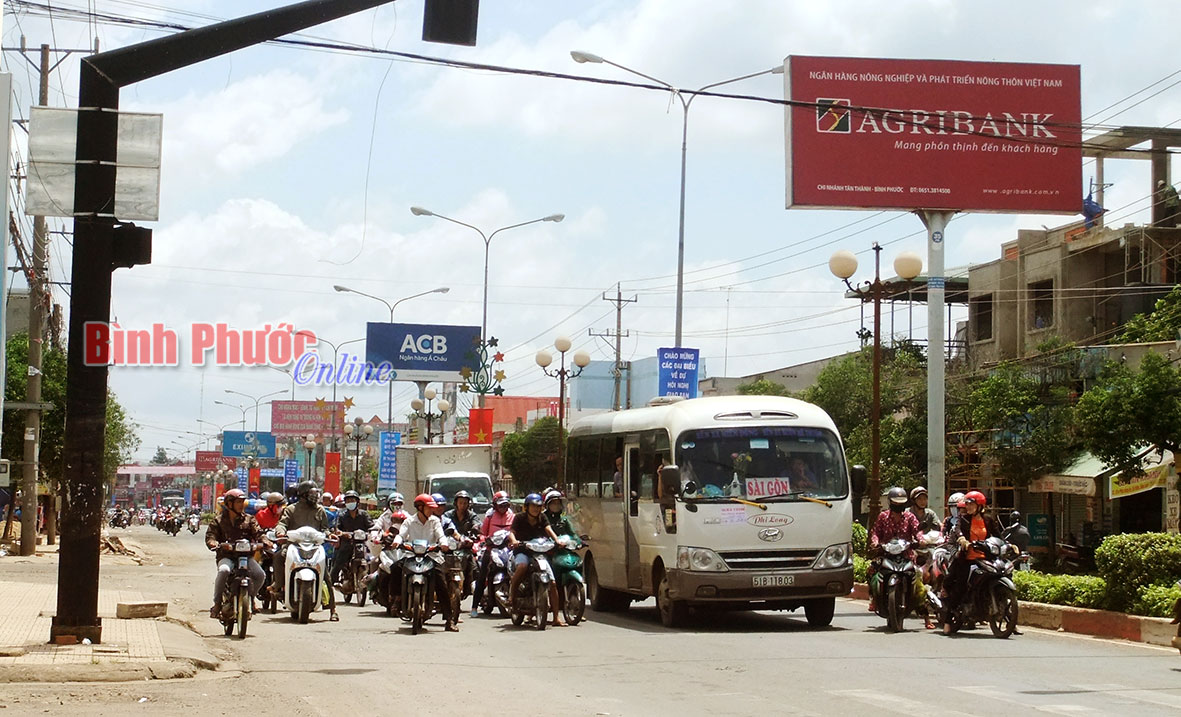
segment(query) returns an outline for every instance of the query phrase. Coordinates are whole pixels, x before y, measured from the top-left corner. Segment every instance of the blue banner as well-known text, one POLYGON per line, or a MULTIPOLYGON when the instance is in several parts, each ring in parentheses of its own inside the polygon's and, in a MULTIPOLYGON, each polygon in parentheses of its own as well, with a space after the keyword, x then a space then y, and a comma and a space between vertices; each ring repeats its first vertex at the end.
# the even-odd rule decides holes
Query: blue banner
POLYGON ((396 448, 400 443, 401 432, 380 432, 379 437, 379 466, 377 488, 377 494, 386 495, 395 491, 397 480, 396 448))
POLYGON ((245 493, 247 493, 249 488, 248 477, 248 470, 244 467, 238 467, 235 469, 238 479, 238 488, 245 493))
POLYGON ((191 507, 193 504, 192 488, 190 487, 184 489, 184 495, 185 503, 187 507, 191 507))
POLYGON ((222 455, 228 457, 245 457, 250 456, 262 459, 276 458, 276 441, 274 435, 268 432, 244 431, 223 431, 223 442, 222 455))
POLYGON ((280 478, 285 476, 284 469, 278 468, 260 468, 260 477, 265 478, 280 478))
POLYGON ((480 326, 468 326, 398 324, 369 322, 367 326, 366 361, 376 366, 388 361, 396 373, 396 381, 463 381, 461 371, 465 366, 475 367, 478 362, 475 353, 480 337, 480 326))
POLYGON ((299 482, 300 470, 300 465, 299 460, 289 459, 284 461, 283 477, 284 479, 284 489, 295 485, 299 482))
POLYGON ((660 396, 681 396, 687 398, 695 398, 698 394, 698 374, 699 350, 692 348, 659 348, 657 353, 658 363, 658 390, 660 396))

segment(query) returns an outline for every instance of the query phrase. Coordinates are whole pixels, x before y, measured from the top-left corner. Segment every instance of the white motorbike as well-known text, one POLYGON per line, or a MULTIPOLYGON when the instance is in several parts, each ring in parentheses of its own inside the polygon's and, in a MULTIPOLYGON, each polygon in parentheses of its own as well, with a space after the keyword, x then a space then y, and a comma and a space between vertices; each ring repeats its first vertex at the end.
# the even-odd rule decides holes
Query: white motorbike
POLYGON ((200 516, 193 514, 188 517, 187 524, 190 533, 194 534, 197 533, 200 527, 200 516))
POLYGON ((286 588, 284 592, 285 598, 285 609, 289 611, 293 620, 306 624, 311 613, 322 609, 322 595, 324 588, 324 577, 327 571, 326 554, 323 545, 326 539, 326 535, 308 525, 288 532, 285 537, 288 543, 285 561, 286 588))

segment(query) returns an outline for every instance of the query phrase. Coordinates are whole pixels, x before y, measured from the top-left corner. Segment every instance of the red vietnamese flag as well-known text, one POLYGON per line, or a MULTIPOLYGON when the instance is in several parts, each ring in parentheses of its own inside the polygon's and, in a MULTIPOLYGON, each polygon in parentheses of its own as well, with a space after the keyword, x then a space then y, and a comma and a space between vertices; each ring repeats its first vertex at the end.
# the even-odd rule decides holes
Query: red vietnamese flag
POLYGON ((493 408, 476 408, 472 407, 469 411, 468 444, 484 444, 491 443, 493 423, 493 408))
POLYGON ((249 469, 248 474, 248 493, 252 496, 260 496, 261 468, 254 467, 249 469))
POLYGON ((334 497, 340 492, 341 480, 340 470, 341 458, 341 452, 325 452, 325 469, 324 492, 331 493, 334 497))

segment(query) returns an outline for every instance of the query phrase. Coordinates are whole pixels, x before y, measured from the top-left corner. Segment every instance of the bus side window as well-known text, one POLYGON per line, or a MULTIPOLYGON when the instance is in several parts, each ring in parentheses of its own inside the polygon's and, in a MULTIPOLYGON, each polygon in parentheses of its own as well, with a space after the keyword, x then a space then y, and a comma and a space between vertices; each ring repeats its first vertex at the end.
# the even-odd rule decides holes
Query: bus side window
POLYGON ((628 491, 629 515, 634 516, 638 516, 639 499, 640 497, 639 490, 641 486, 641 473, 642 469, 640 451, 635 448, 630 448, 627 453, 627 467, 629 479, 628 491))

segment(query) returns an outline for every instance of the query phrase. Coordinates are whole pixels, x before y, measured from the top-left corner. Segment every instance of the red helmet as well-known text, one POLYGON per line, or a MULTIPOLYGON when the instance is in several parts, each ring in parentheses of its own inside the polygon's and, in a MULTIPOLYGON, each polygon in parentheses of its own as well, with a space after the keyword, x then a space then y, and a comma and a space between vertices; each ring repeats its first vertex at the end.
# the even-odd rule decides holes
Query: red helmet
POLYGON ((965 503, 970 502, 975 502, 982 510, 987 504, 987 500, 985 495, 981 491, 972 490, 965 494, 964 499, 965 503))
POLYGON ((492 501, 493 505, 508 504, 510 500, 508 493, 504 491, 497 491, 493 496, 492 501))
POLYGON ((428 508, 432 508, 436 507, 436 503, 430 494, 418 494, 412 503, 416 509, 424 506, 428 508))
POLYGON ((391 522, 403 522, 411 517, 404 511, 399 510, 391 514, 391 522))
POLYGON ((227 491, 223 496, 223 500, 241 499, 245 499, 246 495, 239 488, 234 488, 227 491))

